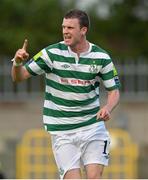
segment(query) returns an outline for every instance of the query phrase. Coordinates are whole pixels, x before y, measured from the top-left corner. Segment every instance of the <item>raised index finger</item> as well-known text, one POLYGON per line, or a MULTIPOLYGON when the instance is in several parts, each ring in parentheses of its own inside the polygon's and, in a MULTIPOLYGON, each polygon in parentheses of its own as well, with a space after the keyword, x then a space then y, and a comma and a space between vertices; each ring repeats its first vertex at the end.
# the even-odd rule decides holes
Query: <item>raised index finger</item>
POLYGON ((24 49, 26 52, 28 44, 28 40, 26 39, 25 39, 22 49, 24 49))

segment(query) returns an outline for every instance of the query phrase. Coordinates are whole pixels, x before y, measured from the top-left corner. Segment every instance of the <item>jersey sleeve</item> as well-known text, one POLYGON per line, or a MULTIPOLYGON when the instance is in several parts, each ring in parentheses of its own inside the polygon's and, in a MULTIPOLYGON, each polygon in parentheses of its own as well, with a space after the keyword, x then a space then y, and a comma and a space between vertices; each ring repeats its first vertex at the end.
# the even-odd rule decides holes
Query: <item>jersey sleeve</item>
POLYGON ((105 87, 108 91, 110 91, 116 89, 120 89, 121 86, 117 71, 111 59, 107 59, 106 61, 105 59, 101 70, 100 71, 99 75, 102 80, 105 87))
POLYGON ((48 73, 50 73, 52 70, 52 64, 53 64, 51 60, 46 51, 46 49, 41 50, 39 53, 38 53, 31 59, 25 64, 25 68, 27 69, 30 74, 34 76, 43 74, 48 73))

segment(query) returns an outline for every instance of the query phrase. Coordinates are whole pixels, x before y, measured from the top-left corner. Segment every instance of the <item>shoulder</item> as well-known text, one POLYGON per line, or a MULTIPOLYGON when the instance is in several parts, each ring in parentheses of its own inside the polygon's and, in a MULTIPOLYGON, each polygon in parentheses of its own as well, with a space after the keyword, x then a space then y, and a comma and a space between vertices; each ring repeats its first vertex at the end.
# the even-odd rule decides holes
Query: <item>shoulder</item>
POLYGON ((108 52, 99 46, 95 44, 92 44, 92 52, 98 52, 108 54, 108 52))
POLYGON ((91 53, 94 54, 97 59, 108 59, 106 60, 110 59, 111 59, 111 58, 107 51, 100 47, 100 46, 93 44, 92 45, 91 53))

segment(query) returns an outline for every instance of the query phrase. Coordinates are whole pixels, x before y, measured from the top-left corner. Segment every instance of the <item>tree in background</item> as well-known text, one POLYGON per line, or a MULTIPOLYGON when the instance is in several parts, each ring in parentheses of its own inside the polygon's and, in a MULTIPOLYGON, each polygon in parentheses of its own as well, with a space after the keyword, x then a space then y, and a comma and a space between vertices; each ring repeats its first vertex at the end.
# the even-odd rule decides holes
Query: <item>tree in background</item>
POLYGON ((28 38, 30 47, 29 48, 31 55, 50 43, 54 41, 59 41, 61 31, 60 30, 59 24, 61 23, 61 18, 62 10, 59 1, 51 0, 39 1, 41 0, 1 0, 0 10, 1 14, 0 19, 1 24, 0 27, 0 54, 13 55, 14 55, 14 51, 21 45, 25 38, 28 38))
POLYGON ((47 0, 43 1, 37 0, 1 0, 0 10, 1 14, 0 19, 1 23, 0 28, 0 55, 8 55, 12 56, 14 52, 24 40, 24 38, 28 38, 30 43, 29 51, 31 55, 32 55, 47 45, 51 44, 58 41, 62 39, 60 26, 62 19, 64 13, 68 10, 75 7, 80 9, 87 10, 90 16, 91 20, 91 24, 92 28, 88 35, 90 40, 110 51, 113 56, 119 58, 130 58, 128 57, 136 58, 142 56, 148 58, 148 53, 147 49, 148 41, 148 0, 94 0, 90 1, 86 0, 81 1, 77 0, 47 0))

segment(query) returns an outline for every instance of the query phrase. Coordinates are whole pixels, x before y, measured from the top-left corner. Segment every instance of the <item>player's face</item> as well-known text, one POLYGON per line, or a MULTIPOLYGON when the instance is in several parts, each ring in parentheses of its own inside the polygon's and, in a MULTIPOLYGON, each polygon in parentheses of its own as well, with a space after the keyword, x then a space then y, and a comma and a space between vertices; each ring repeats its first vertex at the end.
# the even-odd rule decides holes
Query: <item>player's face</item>
POLYGON ((75 18, 69 19, 65 19, 64 17, 62 25, 63 33, 63 37, 65 44, 71 47, 75 47, 76 45, 81 43, 81 41, 84 37, 86 33, 87 29, 86 27, 80 28, 79 20, 75 18))

